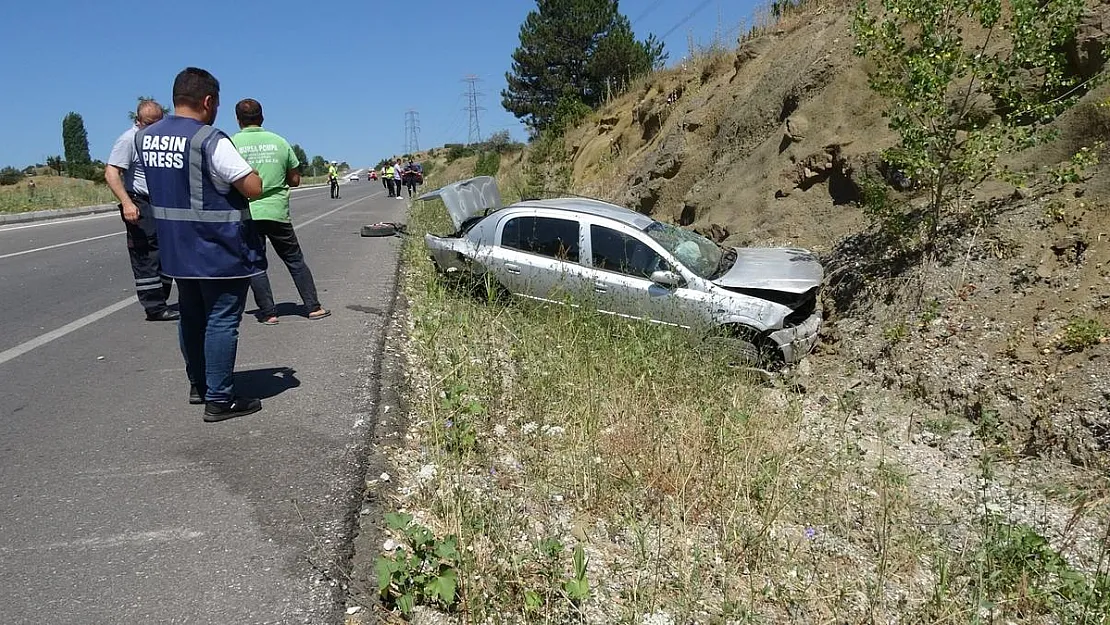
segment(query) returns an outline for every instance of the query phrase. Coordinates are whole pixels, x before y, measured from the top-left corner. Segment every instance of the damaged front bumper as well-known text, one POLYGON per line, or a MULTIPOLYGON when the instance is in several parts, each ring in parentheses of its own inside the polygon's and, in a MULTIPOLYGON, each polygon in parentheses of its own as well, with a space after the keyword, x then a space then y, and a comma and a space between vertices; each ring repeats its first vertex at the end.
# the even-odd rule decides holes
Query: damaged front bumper
POLYGON ((786 364, 793 364, 803 359, 813 348, 817 341, 822 319, 820 312, 816 311, 799 325, 771 332, 767 335, 778 347, 786 364))

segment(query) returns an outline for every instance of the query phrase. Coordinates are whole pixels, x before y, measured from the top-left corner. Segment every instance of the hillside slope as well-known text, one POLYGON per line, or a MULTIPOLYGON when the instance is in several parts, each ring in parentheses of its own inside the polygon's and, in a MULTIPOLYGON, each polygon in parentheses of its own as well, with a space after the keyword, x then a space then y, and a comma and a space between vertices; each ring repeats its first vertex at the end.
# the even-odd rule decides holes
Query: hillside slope
MULTIPOLYGON (((400 483, 417 483, 402 506, 433 511, 426 517, 483 519, 442 522, 441 531, 474 530, 485 599, 501 609, 517 609, 513 593, 547 585, 525 582, 540 534, 584 546, 595 609, 585 622, 723 622, 1094 623, 1110 612, 1110 170, 1106 163, 1057 179, 1045 174, 1088 146, 1106 160, 1101 141, 1110 140, 1110 86, 1098 87, 1055 121, 1055 142, 1005 157, 1009 167, 1036 172, 1021 189, 997 180, 983 184, 967 199, 975 219, 946 225, 939 251, 933 256, 885 253, 865 213, 863 190, 883 180, 882 151, 898 141, 883 117, 884 102, 868 89, 867 64, 853 55, 847 8, 834 0, 813 0, 806 10, 740 41, 736 50, 719 50, 650 76, 553 142, 541 137, 524 152, 501 155, 498 177, 503 199, 567 191, 621 203, 732 245, 801 245, 820 253, 826 269, 823 336, 811 357, 766 385, 728 366, 724 378, 707 376, 695 350, 663 333, 665 351, 650 353, 628 336, 642 325, 587 318, 562 319, 563 308, 506 307, 430 296, 443 283, 431 273, 412 273, 413 403, 425 402, 425 438, 410 437, 398 458, 400 483), (446 413, 453 432, 477 432, 478 450, 461 453, 435 425, 446 413), (458 386, 476 409, 471 416, 440 387, 469 367, 473 374, 458 386), (440 502, 465 488, 483 505, 447 505, 440 502), (726 398, 739 391, 757 402, 749 406, 726 398), (548 423, 561 437, 531 436, 548 423), (640 600, 661 614, 644 617, 640 600)), ((1102 73, 1110 2, 1092 2, 1071 52, 1071 68, 1084 77, 1102 73)), ((479 160, 434 150, 429 187, 475 175, 479 160)), ((414 233, 448 226, 435 205, 413 209, 414 233)), ((896 199, 916 204, 923 198, 890 189, 896 199)), ((422 261, 426 254, 417 241, 409 250, 422 261)))
MULTIPOLYGON (((887 388, 898 389, 897 401, 911 400, 908 432, 918 438, 926 422, 963 423, 978 445, 1001 446, 1010 453, 1043 457, 1062 456, 1081 466, 1107 466, 1110 449, 1110 352, 1104 331, 1110 324, 1110 170, 1104 165, 1090 170, 1084 183, 1065 185, 1035 184, 1023 189, 992 182, 976 190, 976 199, 993 216, 951 240, 938 262, 917 264, 903 271, 867 263, 868 223, 859 205, 861 177, 877 174, 881 151, 897 142, 882 116, 884 102, 867 88, 867 62, 853 56, 847 9, 827 6, 789 19, 725 52, 718 52, 655 75, 566 134, 574 192, 616 201, 661 219, 691 227, 720 241, 740 245, 803 245, 822 254, 830 271, 825 304, 830 318, 823 342, 809 365, 811 384, 864 378, 876 404, 892 401, 887 388), (1093 343, 1076 350, 1064 338, 1080 330, 1093 331, 1093 343)), ((1054 143, 1010 157, 1013 166, 1043 170, 1066 161, 1080 148, 1110 138, 1110 114, 1100 104, 1110 98, 1110 88, 1095 89, 1055 122, 1060 135, 1054 143)), ((1071 56, 1076 70, 1090 76, 1102 70, 1107 2, 1092 3, 1071 56)), ((938 446, 960 428, 946 426, 944 436, 924 435, 938 446)))

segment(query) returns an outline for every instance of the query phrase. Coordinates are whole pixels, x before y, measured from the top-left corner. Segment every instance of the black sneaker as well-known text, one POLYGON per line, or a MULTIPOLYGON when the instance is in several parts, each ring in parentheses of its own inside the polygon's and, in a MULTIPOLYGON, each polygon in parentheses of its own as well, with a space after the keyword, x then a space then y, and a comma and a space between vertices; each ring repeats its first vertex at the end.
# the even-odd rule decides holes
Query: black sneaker
POLYGON ((207 402, 203 419, 206 422, 217 422, 233 418, 252 414, 261 410, 262 406, 260 399, 250 398, 236 398, 229 402, 207 402))
POLYGON ((198 385, 190 385, 188 400, 188 403, 192 405, 197 405, 204 404, 206 391, 205 387, 198 385))
POLYGON ((149 321, 172 321, 179 320, 180 316, 179 312, 168 308, 166 308, 157 313, 147 314, 146 319, 149 321))

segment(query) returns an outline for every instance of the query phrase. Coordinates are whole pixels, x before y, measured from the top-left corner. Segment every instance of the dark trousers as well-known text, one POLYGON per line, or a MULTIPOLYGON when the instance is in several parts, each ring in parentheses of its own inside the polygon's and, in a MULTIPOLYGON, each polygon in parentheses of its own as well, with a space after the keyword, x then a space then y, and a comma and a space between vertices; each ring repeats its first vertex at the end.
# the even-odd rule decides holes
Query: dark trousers
MULTIPOLYGON (((138 299, 148 315, 153 315, 161 312, 167 308, 167 299, 172 289, 172 279, 161 275, 156 223, 148 200, 142 196, 132 194, 131 198, 139 210, 139 221, 133 224, 124 220, 129 255, 138 299)), ((122 220, 122 205, 120 205, 121 216, 122 220)))
MULTIPOLYGON (((312 274, 306 263, 292 224, 283 222, 255 219, 254 223, 260 235, 271 244, 274 251, 286 265, 308 313, 313 312, 320 308, 317 291, 312 274)), ((250 284, 260 316, 268 317, 276 315, 276 307, 270 283, 266 272, 251 278, 250 284)))
POLYGON ((338 180, 329 180, 330 194, 331 199, 337 199, 340 197, 339 192, 338 180))
POLYGON ((393 178, 386 179, 389 197, 397 196, 395 181, 393 178))
POLYGON ((381 179, 382 185, 383 183, 383 188, 389 189, 388 188, 388 179, 383 176, 381 179))
POLYGON ((410 198, 415 194, 417 185, 415 177, 410 177, 405 179, 405 185, 408 191, 408 195, 410 198))
POLYGON ((240 324, 245 305, 250 278, 229 279, 178 279, 180 317, 179 330, 180 347, 186 364, 186 370, 190 383, 206 389, 205 401, 227 402, 234 398, 233 378, 240 324))

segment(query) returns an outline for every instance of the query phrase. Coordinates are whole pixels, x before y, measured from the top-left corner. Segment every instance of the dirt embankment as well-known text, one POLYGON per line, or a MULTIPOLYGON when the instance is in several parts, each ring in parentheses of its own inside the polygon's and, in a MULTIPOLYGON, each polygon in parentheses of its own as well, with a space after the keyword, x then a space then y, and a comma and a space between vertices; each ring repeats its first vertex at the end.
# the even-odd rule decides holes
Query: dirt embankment
MULTIPOLYGON (((913 265, 893 278, 890 270, 872 271, 855 254, 869 227, 859 204, 861 175, 876 171, 881 151, 897 142, 882 116, 884 101, 868 89, 866 62, 853 56, 847 9, 827 8, 786 21, 730 51, 713 54, 657 74, 566 134, 566 148, 572 159, 574 192, 616 201, 661 219, 687 225, 719 241, 740 245, 800 244, 823 254, 830 270, 825 304, 829 318, 823 342, 808 364, 810 387, 834 398, 850 380, 864 405, 883 412, 893 400, 910 403, 906 437, 941 450, 970 431, 974 450, 989 446, 1015 455, 1065 459, 1079 466, 1110 466, 1110 343, 1103 340, 1072 351, 1065 340, 1079 319, 1110 327, 1110 164, 1095 166, 1083 183, 1021 188, 993 182, 976 190, 976 200, 994 216, 950 240, 940 262, 913 265)), ((1054 123, 1061 134, 1055 143, 1010 157, 1012 166, 1043 171, 1067 161, 1078 149, 1110 138, 1110 110, 1102 106, 1110 88, 1095 89, 1054 123)), ((1071 53, 1074 70, 1088 76, 1101 72, 1110 19, 1107 2, 1094 2, 1089 9, 1071 53)))

